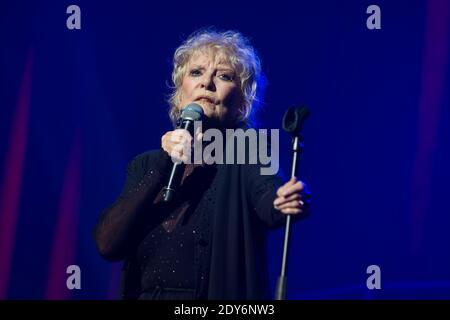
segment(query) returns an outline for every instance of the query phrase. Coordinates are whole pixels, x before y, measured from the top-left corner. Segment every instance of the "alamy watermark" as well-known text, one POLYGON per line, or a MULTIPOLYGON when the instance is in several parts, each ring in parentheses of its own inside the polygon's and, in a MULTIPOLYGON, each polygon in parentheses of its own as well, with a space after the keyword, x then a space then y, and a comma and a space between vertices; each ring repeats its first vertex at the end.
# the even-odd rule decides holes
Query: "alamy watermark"
POLYGON ((81 289, 81 270, 79 266, 77 265, 69 265, 66 269, 66 273, 70 275, 66 278, 66 287, 70 290, 77 289, 81 289))
POLYGON ((371 15, 367 18, 366 23, 366 27, 370 30, 377 30, 381 29, 381 10, 379 6, 377 5, 371 5, 367 7, 366 13, 371 15))
POLYGON ((366 281, 366 285, 369 290, 380 289, 381 289, 381 268, 377 265, 371 265, 367 267, 366 272, 366 273, 370 275, 367 279, 366 281))
MULTIPOLYGON (((226 129, 225 134, 219 129, 210 128, 203 132, 202 140, 194 139, 193 147, 187 146, 183 149, 183 153, 187 158, 186 164, 203 164, 262 164, 260 171, 261 175, 273 175, 277 173, 279 169, 279 129, 255 129, 251 128, 247 129, 226 129)), ((202 121, 194 121, 194 132, 202 132, 202 121)), ((170 155, 173 162, 180 162, 174 149, 170 155)), ((171 136, 175 139, 171 142, 176 142, 175 137, 171 136)))
POLYGON ((67 7, 66 12, 66 13, 71 15, 67 17, 66 22, 66 27, 70 30, 75 30, 73 29, 80 30, 81 28, 81 10, 79 6, 77 5, 71 5, 67 7))

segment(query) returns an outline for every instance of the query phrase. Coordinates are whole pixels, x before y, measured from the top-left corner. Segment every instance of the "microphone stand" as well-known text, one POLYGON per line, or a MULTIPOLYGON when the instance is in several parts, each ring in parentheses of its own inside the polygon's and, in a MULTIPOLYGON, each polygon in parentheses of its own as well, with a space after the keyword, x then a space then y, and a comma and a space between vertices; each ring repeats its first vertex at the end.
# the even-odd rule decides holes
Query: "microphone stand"
MULTIPOLYGON (((286 273, 286 267, 287 255, 289 244, 290 229, 291 219, 291 215, 287 215, 286 220, 285 237, 284 235, 283 252, 282 259, 281 272, 279 276, 277 281, 276 294, 276 300, 286 300, 286 286, 287 282, 286 273)), ((302 136, 294 136, 292 140, 292 148, 291 150, 293 154, 291 173, 291 178, 296 177, 297 175, 298 164, 299 156, 303 149, 302 136)))
MULTIPOLYGON (((293 157, 292 159, 291 178, 296 177, 298 173, 298 164, 300 155, 303 150, 303 138, 300 133, 303 125, 303 121, 309 116, 309 110, 305 107, 300 108, 290 108, 285 114, 283 120, 283 129, 292 135, 292 149, 291 149, 293 157)), ((291 215, 287 215, 286 220, 286 224, 283 248, 281 271, 277 281, 275 297, 276 300, 285 300, 286 298, 287 286, 286 265, 289 242, 291 219, 291 215)))

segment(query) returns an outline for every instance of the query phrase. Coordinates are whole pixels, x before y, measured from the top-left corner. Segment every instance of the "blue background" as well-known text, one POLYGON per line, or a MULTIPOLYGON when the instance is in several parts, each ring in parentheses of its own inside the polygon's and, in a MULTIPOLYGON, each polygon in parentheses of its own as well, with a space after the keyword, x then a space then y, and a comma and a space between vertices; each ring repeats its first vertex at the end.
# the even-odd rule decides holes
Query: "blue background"
MULTIPOLYGON (((300 178, 307 182, 313 195, 312 215, 293 226, 288 273, 288 298, 293 299, 350 299, 450 298, 450 211, 448 182, 450 178, 450 80, 449 75, 450 3, 444 0, 350 1, 317 1, 267 2, 257 1, 227 2, 149 1, 0 1, 0 299, 116 299, 120 264, 105 262, 96 252, 92 236, 92 230, 102 209, 114 200, 123 186, 127 162, 140 152, 159 147, 161 135, 170 128, 166 102, 173 51, 188 35, 199 28, 211 26, 237 30, 248 36, 260 55, 267 81, 265 101, 259 114, 260 128, 280 128, 284 111, 292 105, 307 104, 313 112, 304 129, 305 147, 300 163, 300 178), (65 285, 65 268, 72 263, 81 267, 82 290, 68 291, 65 285), (381 9, 381 31, 366 28, 367 7, 376 3, 381 9), (68 30, 66 8, 75 3, 81 8, 81 30, 68 30), (368 290, 366 267, 377 264, 381 269, 381 290, 368 290)), ((269 258, 272 287, 279 271, 282 242, 282 229, 270 235, 269 258)), ((290 137, 281 132, 281 162, 284 172, 290 171, 290 137)))

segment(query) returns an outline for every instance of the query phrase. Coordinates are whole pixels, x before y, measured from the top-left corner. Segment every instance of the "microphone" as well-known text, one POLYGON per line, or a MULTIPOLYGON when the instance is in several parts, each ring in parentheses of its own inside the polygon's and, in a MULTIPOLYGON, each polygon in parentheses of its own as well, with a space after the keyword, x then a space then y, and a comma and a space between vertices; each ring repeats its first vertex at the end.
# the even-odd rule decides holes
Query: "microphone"
MULTIPOLYGON (((204 112, 200 105, 193 103, 189 103, 182 111, 180 117, 177 122, 177 129, 186 129, 194 138, 194 121, 199 121, 202 119, 204 112)), ((181 183, 182 173, 183 175, 185 164, 181 161, 172 164, 169 177, 166 185, 163 189, 163 201, 168 202, 172 201, 177 190, 181 183)))

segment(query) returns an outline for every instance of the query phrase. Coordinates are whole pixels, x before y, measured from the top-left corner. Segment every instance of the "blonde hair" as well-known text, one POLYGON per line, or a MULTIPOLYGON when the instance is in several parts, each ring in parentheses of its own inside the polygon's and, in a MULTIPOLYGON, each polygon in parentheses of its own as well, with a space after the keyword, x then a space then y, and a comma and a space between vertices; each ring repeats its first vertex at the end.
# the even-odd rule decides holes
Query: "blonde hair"
POLYGON ((180 100, 180 89, 186 72, 187 66, 192 56, 197 52, 206 50, 215 54, 219 53, 224 55, 238 76, 239 85, 243 96, 243 105, 238 107, 240 111, 237 121, 249 122, 253 110, 256 103, 260 101, 259 97, 263 82, 260 60, 255 50, 250 44, 248 39, 238 32, 232 31, 219 32, 208 30, 201 30, 194 33, 176 49, 173 59, 172 84, 173 84, 171 93, 168 100, 170 107, 169 115, 174 125, 180 114, 178 107, 180 100))

